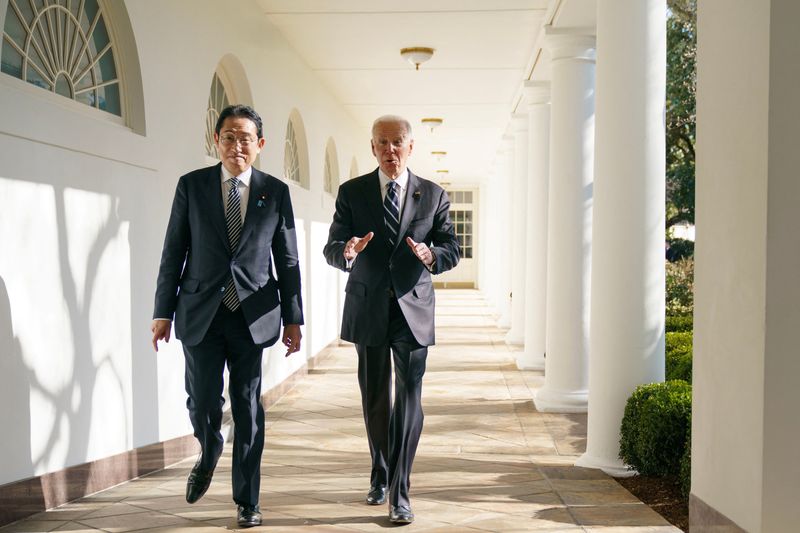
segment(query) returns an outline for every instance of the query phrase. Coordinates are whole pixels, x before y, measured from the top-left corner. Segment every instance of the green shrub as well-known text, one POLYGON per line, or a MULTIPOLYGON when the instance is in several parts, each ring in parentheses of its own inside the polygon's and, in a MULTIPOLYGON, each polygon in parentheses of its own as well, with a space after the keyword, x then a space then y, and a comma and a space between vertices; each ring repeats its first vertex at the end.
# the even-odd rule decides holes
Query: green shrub
POLYGON ((666 254, 668 261, 675 261, 694 256, 694 242, 690 240, 678 238, 672 238, 667 240, 668 248, 666 254))
POLYGON ((655 383, 637 387, 627 401, 620 431, 620 458, 628 465, 643 475, 678 475, 688 433, 690 429, 691 403, 691 385, 681 379, 662 383, 655 383))
POLYGON ((693 313, 693 273, 694 265, 693 258, 685 258, 677 261, 666 263, 666 295, 665 304, 667 316, 690 315, 693 313))
POLYGON ((680 462, 680 466, 679 479, 681 487, 681 492, 684 498, 688 499, 691 488, 691 429, 688 433, 685 445, 685 450, 680 462))
POLYGON ((692 331, 687 332, 666 332, 665 353, 666 375, 667 380, 682 380, 692 383, 692 362, 693 358, 692 335, 692 331))
POLYGON ((665 329, 667 333, 672 332, 684 332, 693 330, 693 319, 692 315, 681 315, 677 316, 666 316, 665 323, 665 329))

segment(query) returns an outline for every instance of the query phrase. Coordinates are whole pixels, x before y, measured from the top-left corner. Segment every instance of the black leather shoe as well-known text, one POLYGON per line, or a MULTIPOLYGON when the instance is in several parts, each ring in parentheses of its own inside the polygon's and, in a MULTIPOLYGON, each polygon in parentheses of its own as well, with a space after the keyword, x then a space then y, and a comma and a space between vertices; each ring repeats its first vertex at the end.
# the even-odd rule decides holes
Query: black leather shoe
POLYGON ((195 503, 197 501, 205 494, 209 487, 212 479, 214 470, 205 470, 200 465, 200 461, 198 461, 192 469, 187 481, 186 494, 186 501, 191 504, 195 503))
POLYGON ((237 522, 240 527, 249 527, 260 526, 262 523, 262 516, 258 505, 238 505, 237 522))
POLYGON ((414 515, 409 506, 394 506, 390 505, 389 518, 389 522, 396 524, 411 524, 414 520, 414 515))
POLYGON ((383 505, 386 501, 386 486, 372 486, 369 491, 366 499, 366 503, 370 505, 383 505))

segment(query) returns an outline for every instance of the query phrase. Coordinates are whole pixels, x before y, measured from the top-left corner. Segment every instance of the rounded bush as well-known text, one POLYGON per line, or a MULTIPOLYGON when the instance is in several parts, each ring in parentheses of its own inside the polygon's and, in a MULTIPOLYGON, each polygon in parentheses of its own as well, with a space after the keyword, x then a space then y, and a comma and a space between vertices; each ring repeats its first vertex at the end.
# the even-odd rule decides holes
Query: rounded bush
POLYGON ((681 380, 675 380, 662 383, 655 383, 637 387, 627 402, 621 426, 620 449, 620 458, 628 465, 643 475, 678 475, 680 470, 680 462, 684 452, 687 435, 690 430, 691 402, 691 384, 681 380))

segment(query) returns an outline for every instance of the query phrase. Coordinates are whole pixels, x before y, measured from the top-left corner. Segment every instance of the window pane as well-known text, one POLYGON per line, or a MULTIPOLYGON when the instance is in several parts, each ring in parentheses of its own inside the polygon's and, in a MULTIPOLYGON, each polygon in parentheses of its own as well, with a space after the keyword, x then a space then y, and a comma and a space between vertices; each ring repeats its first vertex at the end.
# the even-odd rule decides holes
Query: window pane
POLYGON ((76 94, 76 100, 85 104, 94 107, 96 100, 95 90, 91 90, 85 92, 76 94))
POLYGON ((90 25, 93 21, 96 15, 99 8, 98 7, 96 0, 85 0, 84 7, 84 17, 81 18, 81 25, 84 29, 84 33, 88 32, 90 25))
POLYGON ((99 60, 96 66, 98 83, 111 80, 117 77, 114 61, 113 51, 110 48, 99 60))
POLYGON ((51 90, 51 86, 39 73, 36 69, 28 67, 27 72, 27 81, 35 85, 47 90, 51 90))
MULTIPOLYGON (((13 2, 17 6, 23 17, 25 23, 30 24, 35 16, 32 11, 28 0, 9 0, 8 12, 14 12, 11 5, 13 2)), ((6 27, 5 29, 8 33, 8 15, 7 13, 6 22, 6 27)))
POLYGON ((99 88, 98 90, 99 108, 110 113, 121 116, 121 110, 119 88, 118 82, 99 88))
POLYGON ((465 192, 464 203, 466 203, 471 204, 473 200, 472 199, 473 192, 471 191, 467 191, 465 192))
POLYGON ((68 98, 72 98, 71 89, 67 80, 65 76, 61 75, 56 79, 56 84, 55 93, 59 94, 68 98))
POLYGON ((90 40, 90 47, 94 55, 101 51, 110 42, 103 18, 101 17, 98 21, 90 40))
MULTIPOLYGON (((16 13, 13 9, 10 2, 9 4, 6 15, 4 32, 22 49, 24 49, 24 45, 27 35, 27 33, 20 21, 16 13)), ((9 47, 8 44, 3 43, 4 48, 9 47)))
MULTIPOLYGON (((75 87, 76 93, 82 89, 85 89, 93 85, 91 71, 87 71, 86 75, 85 75, 76 82, 73 80, 75 87)), ((76 72, 80 75, 89 64, 87 52, 81 56, 76 72)))
POLYGON ((6 73, 21 79, 22 75, 22 56, 14 49, 9 45, 4 43, 2 51, 2 72, 6 73))
POLYGON ((472 211, 470 210, 468 211, 464 211, 466 221, 472 221, 472 211))

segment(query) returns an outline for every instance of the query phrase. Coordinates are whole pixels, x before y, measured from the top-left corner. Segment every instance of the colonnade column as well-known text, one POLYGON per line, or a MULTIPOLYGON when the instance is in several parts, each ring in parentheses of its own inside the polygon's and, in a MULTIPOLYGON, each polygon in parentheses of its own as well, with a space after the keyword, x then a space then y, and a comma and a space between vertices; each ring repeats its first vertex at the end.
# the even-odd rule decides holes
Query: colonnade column
POLYGON ((528 183, 526 207, 525 313, 524 332, 524 351, 517 353, 517 367, 524 369, 545 369, 546 311, 548 186, 550 137, 550 82, 528 81, 525 84, 525 99, 527 103, 529 125, 528 140, 528 183))
POLYGON ((514 113, 511 118, 511 129, 514 140, 514 154, 512 180, 512 201, 509 205, 512 211, 510 252, 512 285, 511 286, 511 327, 506 336, 506 343, 513 345, 522 345, 524 341, 525 307, 525 285, 526 205, 528 150, 528 121, 525 113, 514 113))
POLYGON ((589 396, 587 451, 576 464, 587 467, 600 468, 613 475, 622 475, 628 472, 619 458, 619 429, 627 399, 637 385, 664 380, 664 302, 665 280, 664 228, 665 218, 665 135, 663 122, 666 76, 666 0, 598 0, 597 45, 602 52, 598 55, 596 78, 596 125, 594 198, 589 396))
POLYGON ((508 238, 509 233, 513 234, 511 211, 508 208, 513 198, 512 182, 514 164, 514 136, 507 134, 502 137, 501 147, 500 174, 504 178, 496 186, 504 193, 497 196, 499 201, 495 213, 500 219, 499 227, 504 231, 494 237, 501 240, 498 250, 501 254, 493 259, 499 263, 497 289, 499 294, 498 305, 498 318, 497 323, 499 327, 508 328, 511 324, 511 299, 510 301, 512 268, 512 251, 510 247, 514 237, 508 238))
POLYGON ((537 410, 547 412, 585 412, 587 408, 588 390, 589 315, 592 237, 592 206, 593 196, 595 39, 590 29, 562 28, 555 29, 548 26, 545 30, 545 45, 551 54, 551 117, 548 228, 545 383, 542 388, 536 391, 534 399, 537 410))

